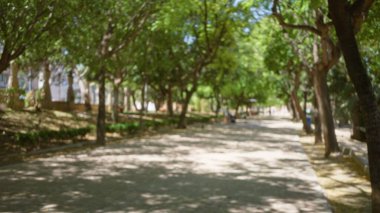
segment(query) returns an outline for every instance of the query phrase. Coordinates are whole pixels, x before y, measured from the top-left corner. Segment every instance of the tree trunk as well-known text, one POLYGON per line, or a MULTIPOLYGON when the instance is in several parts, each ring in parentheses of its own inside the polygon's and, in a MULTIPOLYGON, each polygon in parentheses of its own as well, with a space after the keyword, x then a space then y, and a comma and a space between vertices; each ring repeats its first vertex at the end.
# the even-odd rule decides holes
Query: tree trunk
POLYGON ((11 66, 10 74, 8 84, 8 88, 18 89, 19 87, 18 75, 19 69, 18 64, 16 62, 12 61, 11 66))
POLYGON ((154 100, 153 100, 155 108, 155 112, 158 112, 161 108, 163 104, 164 102, 165 104, 165 95, 167 94, 161 93, 159 95, 155 96, 154 100))
POLYGON ((327 70, 313 69, 313 80, 318 106, 318 111, 320 116, 323 136, 325 144, 325 157, 329 157, 330 154, 334 152, 339 152, 339 146, 336 139, 334 122, 332 114, 330 100, 328 91, 327 80, 327 70))
POLYGON ((360 107, 364 115, 364 118, 366 130, 368 155, 371 187, 372 189, 372 212, 380 212, 380 112, 377 105, 375 96, 371 81, 363 64, 362 59, 357 44, 353 27, 351 14, 346 0, 329 0, 329 11, 331 15, 341 47, 349 76, 354 85, 357 94, 359 98, 360 107))
POLYGON ((142 127, 143 124, 143 117, 145 109, 145 88, 146 84, 144 83, 142 88, 141 91, 141 108, 139 112, 139 122, 142 127))
MULTIPOLYGON (((101 145, 105 145, 106 141, 105 142, 106 136, 106 89, 105 85, 106 77, 106 68, 104 64, 103 63, 99 70, 98 77, 99 91, 98 98, 99 96, 97 121, 96 136, 96 143, 101 145)), ((103 35, 100 45, 99 58, 102 61, 106 61, 109 53, 109 43, 112 36, 112 34, 113 28, 111 22, 111 18, 108 23, 108 27, 107 31, 103 35)))
POLYGON ((221 107, 221 102, 216 96, 215 100, 216 98, 216 106, 215 113, 215 117, 218 118, 221 107))
POLYGON ((157 99, 155 100, 154 101, 155 112, 158 112, 159 111, 161 107, 161 102, 162 104, 161 100, 157 99))
POLYGON ((3 48, 2 53, 0 59, 0 74, 8 68, 10 64, 11 60, 11 53, 10 55, 9 51, 5 51, 3 48))
POLYGON ((131 91, 131 96, 133 105, 136 111, 140 111, 140 110, 137 106, 136 99, 135 95, 136 95, 135 91, 131 91))
POLYGON ((172 87, 170 84, 167 91, 167 111, 169 116, 173 116, 174 115, 173 104, 173 98, 172 87))
POLYGON ((289 99, 291 100, 291 107, 293 114, 293 119, 296 120, 300 120, 301 116, 297 110, 296 106, 297 104, 295 103, 293 98, 289 99))
POLYGON ((86 112, 91 112, 92 109, 91 108, 90 87, 89 82, 87 80, 83 80, 84 86, 84 104, 86 112))
MULTIPOLYGON (((294 105, 295 110, 297 113, 303 124, 303 128, 306 134, 311 134, 312 131, 310 126, 307 122, 306 112, 302 109, 300 101, 297 94, 300 86, 300 74, 299 70, 294 70, 293 73, 294 71, 293 87, 290 94, 292 101, 294 105)), ((289 71, 289 75, 291 75, 290 69, 289 71)), ((304 110, 306 108, 305 106, 304 110)))
POLYGON ((240 104, 237 104, 235 108, 235 114, 234 112, 235 116, 236 119, 239 118, 239 112, 240 104))
POLYGON ((149 101, 148 85, 146 82, 144 86, 145 87, 144 90, 144 97, 145 101, 144 106, 144 113, 148 113, 149 101))
POLYGON ((70 70, 68 73, 68 77, 67 75, 68 80, 67 97, 67 102, 71 107, 72 103, 73 105, 75 100, 75 95, 73 87, 73 70, 70 70))
POLYGON ((22 102, 19 98, 20 94, 19 89, 19 85, 18 76, 19 68, 17 63, 13 61, 12 63, 11 61, 11 72, 9 78, 8 84, 8 88, 11 89, 11 92, 9 93, 8 107, 12 109, 17 110, 22 108, 22 102))
POLYGON ((46 61, 45 60, 44 67, 44 71, 43 76, 44 80, 43 85, 43 90, 42 94, 41 107, 45 109, 51 109, 52 96, 51 95, 50 82, 51 71, 49 67, 49 63, 46 61))
POLYGON ((303 110, 304 114, 307 114, 307 105, 308 93, 309 92, 305 91, 303 93, 303 110))
POLYGON ((314 110, 313 109, 314 126, 314 133, 315 137, 314 144, 318 144, 323 142, 322 139, 322 132, 320 116, 318 109, 318 103, 317 105, 316 95, 314 94, 313 102, 313 106, 314 110))
POLYGON ((106 117, 106 113, 105 100, 106 102, 105 95, 105 75, 106 71, 104 67, 100 67, 102 68, 99 71, 99 77, 98 81, 99 85, 99 91, 98 98, 99 96, 98 111, 97 121, 96 136, 96 143, 103 145, 105 144, 105 136, 106 120, 105 122, 106 117))
POLYGON ((131 100, 130 96, 131 96, 128 88, 124 88, 124 106, 127 112, 130 112, 131 110, 131 100))
POLYGON ((352 110, 351 111, 352 129, 352 134, 351 138, 358 140, 363 141, 365 140, 365 136, 364 132, 361 131, 361 127, 363 127, 361 120, 361 115, 359 103, 356 101, 353 106, 352 110))
POLYGON ((114 84, 113 87, 113 95, 112 112, 112 119, 114 123, 120 122, 119 121, 119 97, 120 85, 118 84, 114 84))
POLYGON ((141 90, 141 98, 140 103, 141 101, 141 106, 140 110, 141 112, 145 111, 145 84, 144 84, 141 90))
POLYGON ((186 94, 185 98, 182 103, 181 111, 177 128, 182 129, 186 128, 187 124, 186 115, 188 110, 188 106, 190 102, 192 96, 192 92, 186 92, 186 94))
POLYGON ((287 105, 288 106, 288 110, 290 109, 292 117, 292 120, 297 120, 297 113, 294 106, 293 102, 294 101, 290 98, 287 105))
POLYGON ((312 132, 310 125, 308 125, 306 117, 306 115, 303 111, 297 95, 296 93, 297 92, 293 90, 291 93, 291 97, 293 101, 294 105, 294 106, 296 110, 300 116, 300 118, 303 124, 303 130, 304 130, 306 134, 311 134, 312 132))

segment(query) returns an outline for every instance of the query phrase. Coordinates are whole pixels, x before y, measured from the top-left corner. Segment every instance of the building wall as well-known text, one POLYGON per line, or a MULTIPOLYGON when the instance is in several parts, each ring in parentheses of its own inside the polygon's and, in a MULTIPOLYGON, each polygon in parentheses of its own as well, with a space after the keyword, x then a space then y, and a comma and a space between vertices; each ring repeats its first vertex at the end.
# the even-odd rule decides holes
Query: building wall
MULTIPOLYGON (((50 86, 52 97, 52 102, 66 102, 67 98, 68 81, 66 72, 63 72, 62 69, 53 69, 50 80, 50 86)), ((27 92, 31 90, 41 89, 43 86, 43 72, 39 72, 37 76, 31 77, 30 72, 26 73, 20 70, 18 78, 19 78, 19 86, 27 92)), ((84 104, 84 98, 85 84, 74 71, 73 78, 74 76, 73 87, 75 95, 75 104, 84 104)), ((99 101, 98 96, 98 87, 96 83, 90 83, 89 88, 90 97, 92 105, 97 105, 99 101)), ((0 89, 6 88, 9 76, 9 69, 0 74, 0 89)), ((112 92, 111 88, 106 88, 106 105, 111 105, 112 101, 112 92)), ((149 102, 148 106, 148 111, 155 111, 155 107, 153 103, 149 102)), ((139 103, 138 99, 136 103, 139 108, 141 106, 140 102, 139 103)), ((120 98, 121 101, 124 98, 120 98)))
MULTIPOLYGON (((51 77, 49 82, 52 96, 52 101, 67 101, 67 91, 68 87, 67 74, 58 69, 52 71, 51 77)), ((32 90, 41 89, 43 86, 43 72, 39 72, 37 76, 33 77, 29 74, 23 73, 25 72, 20 71, 18 76, 19 82, 19 87, 23 89, 27 92, 32 90)), ((83 95, 81 91, 81 88, 79 84, 80 80, 78 76, 74 72, 74 78, 73 87, 76 98, 75 99, 75 103, 84 103, 83 95)), ((7 84, 9 76, 9 68, 7 70, 0 74, 0 89, 4 89, 8 86, 7 84)), ((94 83, 93 90, 94 90, 93 95, 97 95, 97 87, 94 83)), ((94 104, 98 102, 93 102, 94 104)))
POLYGON ((9 76, 9 71, 7 72, 8 71, 4 71, 4 72, 0 74, 0 88, 6 88, 7 86, 7 84, 9 76))

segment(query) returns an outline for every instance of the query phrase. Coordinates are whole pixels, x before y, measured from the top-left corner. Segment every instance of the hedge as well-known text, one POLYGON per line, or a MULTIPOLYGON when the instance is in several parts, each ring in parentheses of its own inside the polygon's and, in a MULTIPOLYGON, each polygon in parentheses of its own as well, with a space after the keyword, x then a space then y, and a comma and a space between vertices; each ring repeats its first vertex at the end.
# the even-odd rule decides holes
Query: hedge
POLYGON ((14 137, 14 138, 16 142, 25 143, 36 143, 48 141, 53 140, 65 140, 74 139, 78 137, 83 137, 88 133, 90 132, 92 128, 90 127, 86 127, 82 128, 75 128, 65 129, 57 131, 53 130, 47 130, 33 131, 26 133, 16 133, 14 137))
MULTIPOLYGON (((44 142, 52 140, 65 140, 74 139, 79 137, 83 137, 93 129, 93 127, 85 127, 83 128, 75 128, 65 129, 57 131, 53 130, 47 130, 33 131, 26 133, 16 133, 14 137, 16 142, 25 143, 37 143, 44 142)), ((132 134, 136 133, 141 127, 138 122, 128 122, 126 123, 122 123, 110 124, 106 125, 106 132, 114 132, 132 134)), ((144 126, 149 127, 157 128, 161 126, 172 125, 176 125, 178 122, 178 118, 169 118, 164 120, 152 120, 144 122, 144 126)), ((211 121, 212 116, 208 116, 206 117, 191 117, 187 118, 189 124, 192 123, 201 122, 203 123, 211 121)))
POLYGON ((117 132, 121 133, 125 132, 131 134, 135 133, 137 132, 139 128, 139 124, 136 122, 130 122, 128 123, 122 123, 110 124, 106 125, 106 131, 109 132, 117 132))

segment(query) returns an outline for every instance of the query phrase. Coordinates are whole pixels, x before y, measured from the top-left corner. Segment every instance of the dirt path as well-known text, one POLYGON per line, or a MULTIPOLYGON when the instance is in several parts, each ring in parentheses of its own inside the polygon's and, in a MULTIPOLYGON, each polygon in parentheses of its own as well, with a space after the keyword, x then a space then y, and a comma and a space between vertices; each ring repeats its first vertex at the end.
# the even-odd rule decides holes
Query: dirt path
POLYGON ((19 212, 105 212, 109 211, 128 212, 300 212, 331 212, 317 182, 316 177, 298 140, 297 131, 301 126, 285 120, 251 120, 229 125, 216 125, 193 127, 186 130, 174 130, 170 133, 144 138, 129 140, 123 143, 110 145, 101 148, 48 158, 35 160, 28 163, 0 167, 0 211, 19 212))

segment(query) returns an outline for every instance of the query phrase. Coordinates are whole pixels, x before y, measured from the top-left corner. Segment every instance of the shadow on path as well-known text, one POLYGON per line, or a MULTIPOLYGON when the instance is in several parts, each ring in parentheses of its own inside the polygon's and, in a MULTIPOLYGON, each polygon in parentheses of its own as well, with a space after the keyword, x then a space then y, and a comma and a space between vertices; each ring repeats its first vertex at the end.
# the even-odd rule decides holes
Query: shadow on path
POLYGON ((0 167, 0 211, 18 212, 23 211, 49 212, 54 211, 77 212, 97 212, 112 211, 135 212, 330 212, 327 202, 321 192, 315 176, 298 141, 297 132, 300 126, 285 120, 240 121, 235 125, 211 125, 203 127, 192 127, 186 130, 173 130, 171 133, 127 141, 92 150, 37 160, 27 163, 0 167))

